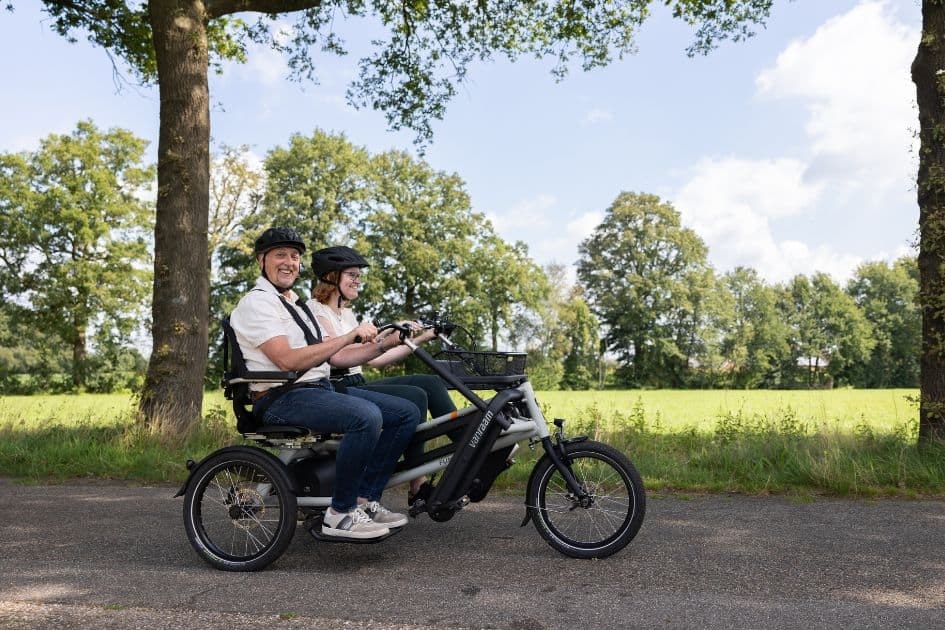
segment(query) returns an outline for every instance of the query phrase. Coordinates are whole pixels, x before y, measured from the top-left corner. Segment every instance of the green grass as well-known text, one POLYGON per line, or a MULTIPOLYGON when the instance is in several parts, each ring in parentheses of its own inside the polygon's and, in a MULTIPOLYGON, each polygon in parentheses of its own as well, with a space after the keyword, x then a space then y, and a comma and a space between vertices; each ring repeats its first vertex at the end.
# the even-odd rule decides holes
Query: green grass
POLYGON ((909 400, 918 394, 917 390, 902 389, 868 390, 839 389, 835 390, 677 390, 578 392, 557 391, 539 393, 538 399, 548 417, 578 418, 586 414, 593 404, 602 415, 626 415, 642 404, 646 426, 675 431, 694 426, 702 431, 710 429, 727 414, 774 416, 785 410, 791 410, 801 421, 821 430, 851 431, 860 423, 868 423, 876 432, 889 432, 904 423, 913 422, 917 416, 915 405, 909 400))
MULTIPOLYGON (((537 396, 548 418, 565 417, 567 435, 584 434, 616 446, 633 460, 650 490, 763 493, 826 494, 845 496, 945 496, 945 448, 915 446, 917 427, 914 390, 842 390, 824 391, 656 391, 542 392, 537 396)), ((241 442, 234 430, 232 415, 220 393, 210 393, 205 400, 205 422, 191 435, 169 435, 147 430, 136 423, 133 402, 129 396, 105 395, 9 397, 0 400, 0 475, 33 481, 84 478, 127 479, 142 482, 180 482, 186 477, 185 460, 199 458, 220 446, 241 442)), ((519 490, 539 453, 522 447, 516 456, 517 464, 497 482, 497 490, 519 490)))

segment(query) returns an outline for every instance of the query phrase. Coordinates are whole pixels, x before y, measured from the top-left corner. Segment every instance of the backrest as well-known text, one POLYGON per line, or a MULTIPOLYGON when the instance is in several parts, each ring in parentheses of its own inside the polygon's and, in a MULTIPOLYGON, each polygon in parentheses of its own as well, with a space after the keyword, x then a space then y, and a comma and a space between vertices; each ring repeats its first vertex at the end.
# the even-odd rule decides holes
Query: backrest
POLYGON ((237 419, 237 430, 241 433, 248 433, 257 428, 261 423, 252 413, 252 397, 249 375, 242 352, 236 339, 235 333, 230 324, 230 319, 228 315, 222 319, 222 326, 224 334, 223 349, 224 372, 221 384, 224 390, 225 398, 232 401, 234 413, 237 419))

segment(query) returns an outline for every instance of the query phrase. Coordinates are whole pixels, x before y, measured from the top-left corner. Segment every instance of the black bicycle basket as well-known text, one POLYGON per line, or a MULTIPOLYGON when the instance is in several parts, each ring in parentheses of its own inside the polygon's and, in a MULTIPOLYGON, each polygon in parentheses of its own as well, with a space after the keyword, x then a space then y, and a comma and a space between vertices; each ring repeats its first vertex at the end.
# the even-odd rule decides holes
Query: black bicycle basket
POLYGON ((437 355, 440 364, 470 388, 497 389, 514 386, 525 379, 526 354, 518 352, 505 352, 444 350, 437 355))

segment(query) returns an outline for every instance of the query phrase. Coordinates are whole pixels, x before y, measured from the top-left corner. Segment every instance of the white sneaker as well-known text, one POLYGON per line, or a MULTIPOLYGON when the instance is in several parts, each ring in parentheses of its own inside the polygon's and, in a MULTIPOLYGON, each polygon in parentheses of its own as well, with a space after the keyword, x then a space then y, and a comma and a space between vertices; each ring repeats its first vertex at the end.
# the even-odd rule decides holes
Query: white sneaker
POLYGON ((390 528, 402 527, 407 524, 408 520, 406 515, 399 513, 393 512, 376 501, 372 501, 360 505, 359 508, 374 522, 390 528))
POLYGON ((361 508, 357 507, 353 511, 346 513, 337 513, 331 508, 326 510, 322 526, 322 534, 328 536, 361 539, 370 539, 387 535, 391 532, 387 526, 372 520, 361 508))

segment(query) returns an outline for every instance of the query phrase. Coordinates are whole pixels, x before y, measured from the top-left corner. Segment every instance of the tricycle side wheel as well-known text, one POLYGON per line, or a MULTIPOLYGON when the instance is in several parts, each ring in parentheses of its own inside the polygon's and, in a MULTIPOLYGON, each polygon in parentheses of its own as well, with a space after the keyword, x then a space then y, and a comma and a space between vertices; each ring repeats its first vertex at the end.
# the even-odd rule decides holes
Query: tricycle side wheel
POLYGON ((194 474, 186 492, 183 509, 185 530, 193 547, 202 558, 216 568, 229 571, 254 571, 264 568, 280 557, 290 543, 296 527, 297 501, 284 466, 268 454, 257 449, 248 447, 240 450, 228 450, 208 458, 194 474))
POLYGON ((563 476, 547 455, 538 462, 532 474, 527 491, 527 503, 530 515, 539 533, 551 547, 566 555, 577 558, 604 558, 624 548, 637 534, 642 524, 645 512, 645 493, 641 476, 627 457, 609 445, 587 440, 565 445, 566 464, 590 497, 583 502, 570 492, 563 476))

